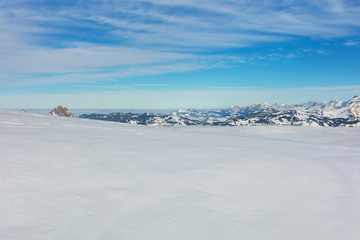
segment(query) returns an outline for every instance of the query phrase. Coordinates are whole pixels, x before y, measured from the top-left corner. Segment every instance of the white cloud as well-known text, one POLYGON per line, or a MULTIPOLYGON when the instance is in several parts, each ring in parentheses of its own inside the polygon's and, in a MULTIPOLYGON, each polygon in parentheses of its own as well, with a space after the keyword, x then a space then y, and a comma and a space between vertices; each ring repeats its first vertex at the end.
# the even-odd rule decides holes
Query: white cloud
MULTIPOLYGON (((168 73, 179 73, 183 72, 209 68, 211 65, 207 64, 203 64, 200 62, 194 62, 184 63, 175 61, 171 63, 165 63, 145 65, 124 66, 117 68, 112 68, 107 70, 90 72, 69 72, 53 74, 47 74, 46 69, 44 70, 44 74, 40 75, 36 74, 19 74, 15 77, 10 75, 2 76, 0 78, 0 86, 5 87, 16 87, 36 85, 63 83, 101 83, 110 81, 115 82, 125 77, 140 76, 161 74, 168 73)), ((66 70, 60 65, 58 70, 66 70)))
MULTIPOLYGON (((0 50, 2 55, 0 59, 0 85, 38 84, 42 82, 80 82, 129 76, 159 74, 163 73, 189 71, 249 62, 256 60, 273 60, 303 56, 301 53, 263 53, 244 56, 217 55, 209 54, 215 51, 256 46, 263 43, 290 41, 299 37, 305 37, 323 39, 329 37, 344 37, 358 32, 360 25, 358 18, 360 14, 360 5, 355 1, 326 0, 312 1, 297 1, 293 0, 279 1, 271 0, 267 1, 203 0, 198 1, 186 0, 181 1, 161 0, 134 0, 125 2, 113 1, 72 1, 69 6, 58 4, 57 8, 34 7, 31 2, 27 3, 21 0, 14 0, 0 3, 0 50), (35 74, 51 74, 52 76, 40 77, 35 74)), ((359 45, 358 41, 349 41, 344 44, 351 47, 359 45)), ((318 50, 318 54, 324 54, 323 50, 318 50)))
POLYGON ((321 91, 325 91, 342 90, 355 90, 360 91, 360 85, 349 85, 345 86, 340 86, 324 87, 320 87, 302 88, 295 88, 296 90, 300 90, 321 91))
POLYGON ((360 41, 354 41, 350 40, 348 41, 347 41, 343 44, 346 46, 360 46, 360 41))
POLYGON ((20 53, 7 55, 0 58, 0 68, 3 72, 26 73, 63 73, 76 72, 97 71, 109 67, 114 67, 127 65, 152 64, 161 62, 192 58, 191 54, 164 52, 121 47, 98 47, 84 47, 60 49, 42 48, 37 48, 28 50, 24 50, 20 53))
POLYGON ((2 23, 0 27, 9 31, 15 31, 22 34, 27 33, 46 33, 67 31, 60 26, 100 28, 109 25, 108 33, 116 33, 113 38, 126 40, 121 43, 130 46, 145 44, 152 47, 165 44, 172 47, 215 48, 240 47, 255 45, 262 42, 285 41, 290 40, 289 36, 296 37, 300 36, 322 38, 338 36, 346 36, 353 33, 355 27, 360 27, 358 19, 360 12, 360 5, 353 1, 328 0, 310 1, 297 1, 293 0, 283 1, 217 1, 213 0, 191 1, 170 1, 164 0, 158 1, 150 0, 138 1, 134 0, 123 3, 115 1, 81 3, 74 1, 73 7, 60 7, 56 10, 44 8, 40 9, 35 9, 23 4, 19 4, 22 8, 7 7, 5 12, 10 11, 12 15, 2 13, 0 17, 2 23), (151 4, 146 7, 143 2, 151 4))

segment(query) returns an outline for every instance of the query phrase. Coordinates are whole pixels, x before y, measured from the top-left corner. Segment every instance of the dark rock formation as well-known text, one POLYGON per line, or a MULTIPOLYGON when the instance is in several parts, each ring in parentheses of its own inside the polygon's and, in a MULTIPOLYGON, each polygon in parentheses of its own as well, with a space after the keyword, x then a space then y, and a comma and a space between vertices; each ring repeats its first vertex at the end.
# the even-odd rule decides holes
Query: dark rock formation
POLYGON ((58 116, 71 117, 75 117, 75 115, 74 115, 70 112, 69 112, 68 108, 64 107, 60 105, 59 105, 50 112, 49 111, 49 115, 54 116, 58 116))

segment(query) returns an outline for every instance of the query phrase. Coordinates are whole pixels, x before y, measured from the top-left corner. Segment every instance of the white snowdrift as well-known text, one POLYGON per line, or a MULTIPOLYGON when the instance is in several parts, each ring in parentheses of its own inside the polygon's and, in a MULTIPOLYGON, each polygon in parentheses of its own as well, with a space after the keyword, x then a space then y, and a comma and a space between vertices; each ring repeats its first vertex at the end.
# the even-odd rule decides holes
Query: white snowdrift
POLYGON ((34 115, 25 113, 0 110, 0 239, 13 240, 70 240, 117 240, 121 239, 140 240, 150 239, 155 240, 240 240, 279 240, 283 239, 302 240, 360 239, 360 128, 262 127, 162 127, 138 126, 108 122, 34 115))

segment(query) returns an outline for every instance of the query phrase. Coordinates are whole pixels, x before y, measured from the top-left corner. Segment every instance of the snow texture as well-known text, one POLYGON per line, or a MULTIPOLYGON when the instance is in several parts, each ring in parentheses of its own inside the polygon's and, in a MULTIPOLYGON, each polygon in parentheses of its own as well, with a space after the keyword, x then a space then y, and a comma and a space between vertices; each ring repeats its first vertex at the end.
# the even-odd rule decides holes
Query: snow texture
POLYGON ((178 240, 220 240, 279 240, 283 239, 300 240, 358 240, 360 234, 360 128, 327 128, 282 126, 226 127, 197 126, 191 127, 162 127, 134 125, 82 119, 45 116, 0 109, 0 240, 63 240, 67 239, 88 240, 178 240))

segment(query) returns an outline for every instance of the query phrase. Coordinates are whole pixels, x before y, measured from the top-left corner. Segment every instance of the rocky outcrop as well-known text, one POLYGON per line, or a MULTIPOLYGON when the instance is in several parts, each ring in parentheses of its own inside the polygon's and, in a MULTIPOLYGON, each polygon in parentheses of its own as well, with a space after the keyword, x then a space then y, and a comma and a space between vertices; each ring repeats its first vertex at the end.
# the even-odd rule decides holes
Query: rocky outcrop
POLYGON ((60 105, 59 105, 50 112, 49 111, 49 115, 54 116, 72 117, 75 117, 75 115, 70 112, 69 112, 68 108, 64 107, 60 105))

